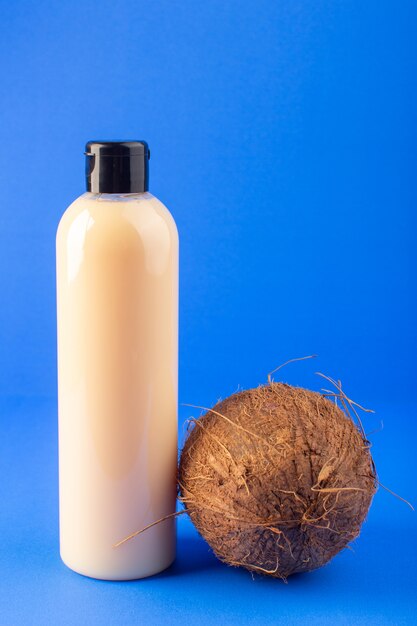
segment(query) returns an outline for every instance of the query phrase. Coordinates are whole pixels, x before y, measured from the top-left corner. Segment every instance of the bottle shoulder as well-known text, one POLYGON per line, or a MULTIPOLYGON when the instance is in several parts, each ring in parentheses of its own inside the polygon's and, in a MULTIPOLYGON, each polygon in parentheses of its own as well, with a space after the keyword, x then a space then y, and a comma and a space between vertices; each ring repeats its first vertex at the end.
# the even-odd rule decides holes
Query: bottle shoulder
POLYGON ((140 238, 154 238, 159 231, 174 241, 178 241, 178 234, 175 222, 167 207, 158 199, 148 192, 137 194, 95 194, 87 192, 74 200, 65 211, 59 223, 57 231, 57 243, 71 235, 71 241, 82 241, 87 237, 94 238, 95 235, 112 239, 117 239, 123 231, 136 231, 140 238))

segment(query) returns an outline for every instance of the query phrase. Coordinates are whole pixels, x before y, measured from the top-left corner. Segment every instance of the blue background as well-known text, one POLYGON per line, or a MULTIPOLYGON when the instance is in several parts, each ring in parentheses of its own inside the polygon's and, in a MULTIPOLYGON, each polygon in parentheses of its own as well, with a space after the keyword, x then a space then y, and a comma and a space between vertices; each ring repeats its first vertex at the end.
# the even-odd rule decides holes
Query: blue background
MULTIPOLYGON (((170 571, 153 579, 127 584, 89 581, 65 569, 58 558, 54 237, 57 224, 67 205, 84 190, 83 146, 89 138, 145 138, 151 146, 151 190, 173 211, 181 236, 180 402, 208 405, 238 389, 264 382, 269 371, 289 358, 318 352, 319 360, 289 365, 279 378, 320 390, 316 368, 341 379, 351 396, 378 411, 364 420, 368 431, 385 428, 370 437, 381 481, 410 500, 417 502, 415 449, 416 277, 417 36, 417 5, 413 0, 387 1, 258 0, 254 1, 130 0, 0 1, 0 133, 0 410, 0 595, 3 602, 0 619, 5 624, 227 623, 392 624, 415 623, 416 518, 407 506, 385 492, 378 492, 361 538, 323 570, 291 579, 287 586, 218 564, 186 519, 179 519, 178 561, 170 571)), ((181 406, 180 423, 193 412, 181 406)))

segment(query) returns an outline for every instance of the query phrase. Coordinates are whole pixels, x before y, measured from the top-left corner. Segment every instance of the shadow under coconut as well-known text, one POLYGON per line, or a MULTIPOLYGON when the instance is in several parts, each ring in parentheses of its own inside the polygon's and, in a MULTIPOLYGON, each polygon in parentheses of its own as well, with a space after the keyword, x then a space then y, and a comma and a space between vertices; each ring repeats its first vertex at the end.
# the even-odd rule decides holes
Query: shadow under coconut
POLYGON ((191 536, 179 536, 177 544, 177 555, 173 564, 167 569, 152 577, 153 579, 160 578, 165 578, 186 575, 192 573, 203 572, 209 570, 225 567, 214 555, 207 543, 198 535, 191 536))
MULTIPOLYGON (((222 578, 230 573, 243 581, 256 582, 265 586, 270 586, 282 585, 286 586, 285 582, 277 578, 269 576, 265 576, 255 572, 251 572, 241 567, 235 567, 229 566, 218 559, 203 538, 197 534, 186 536, 180 536, 177 543, 177 554, 176 559, 170 567, 151 578, 166 578, 191 574, 203 573, 209 570, 218 572, 222 578)), ((309 583, 313 583, 314 576, 319 573, 322 577, 324 568, 310 572, 292 575, 288 580, 294 585, 298 585, 303 586, 309 583)))
POLYGON ((214 569, 223 567, 223 565, 215 556, 206 542, 200 536, 197 535, 193 536, 180 537, 178 541, 177 550, 177 558, 169 570, 173 575, 184 574, 191 572, 205 571, 209 569, 214 569))

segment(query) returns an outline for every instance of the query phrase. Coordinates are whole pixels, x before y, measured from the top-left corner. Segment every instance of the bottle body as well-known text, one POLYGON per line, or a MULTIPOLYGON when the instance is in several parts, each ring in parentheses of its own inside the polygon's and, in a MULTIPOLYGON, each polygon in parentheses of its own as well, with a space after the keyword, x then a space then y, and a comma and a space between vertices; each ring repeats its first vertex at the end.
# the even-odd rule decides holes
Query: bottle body
POLYGON ((178 238, 174 221, 166 208, 150 194, 146 192, 126 195, 85 193, 69 207, 61 220, 57 235, 57 288, 60 531, 61 558, 71 569, 92 577, 115 580, 134 579, 157 573, 170 565, 175 555, 175 522, 171 519, 157 525, 116 549, 113 545, 130 534, 175 511, 177 448, 178 238))

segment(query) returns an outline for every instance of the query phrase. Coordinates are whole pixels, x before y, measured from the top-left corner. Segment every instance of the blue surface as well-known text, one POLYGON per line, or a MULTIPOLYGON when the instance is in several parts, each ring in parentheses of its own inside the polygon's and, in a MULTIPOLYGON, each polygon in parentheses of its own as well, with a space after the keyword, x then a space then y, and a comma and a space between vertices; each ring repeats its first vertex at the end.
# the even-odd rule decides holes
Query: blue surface
MULTIPOLYGON (((326 567, 309 574, 291 577, 287 584, 259 577, 252 578, 248 572, 227 567, 216 560, 189 521, 182 517, 178 521, 178 557, 174 566, 159 576, 129 583, 112 583, 88 579, 72 572, 59 561, 58 549, 56 416, 54 402, 9 402, 0 444, 1 499, 2 503, 0 523, 0 559, 2 571, 0 588, 1 624, 80 626, 126 624, 278 624, 351 625, 415 624, 417 579, 416 572, 416 531, 414 514, 402 503, 383 491, 378 492, 360 538, 353 545, 353 550, 345 550, 326 567)), ((391 417, 385 431, 375 436, 375 458, 381 474, 387 474, 403 493, 417 501, 415 482, 417 463, 415 452, 416 427, 415 422, 406 437, 397 424, 411 418, 410 407, 397 407, 388 413, 391 417)))
MULTIPOLYGON (((57 223, 66 206, 83 190, 83 145, 91 138, 146 138, 151 146, 151 191, 168 205, 178 222, 181 240, 181 295, 180 402, 208 405, 236 390, 265 381, 268 371, 289 358, 318 352, 321 360, 290 365, 280 375, 289 382, 319 389, 315 368, 341 379, 351 396, 378 411, 365 419, 367 431, 377 430, 381 418, 386 428, 372 437, 381 482, 417 503, 415 480, 415 373, 417 301, 415 234, 417 227, 417 82, 416 2, 381 1, 261 0, 254 2, 170 0, 143 3, 137 0, 0 2, 0 117, 0 294, 0 439, 1 623, 18 624, 201 623, 415 623, 416 516, 402 503, 382 491, 376 496, 368 522, 353 554, 348 550, 319 572, 290 580, 288 585, 252 577, 217 564, 185 519, 179 521, 179 561, 167 574, 139 583, 109 584, 83 579, 60 565, 57 550, 56 386, 54 237, 57 223)), ((193 411, 182 408, 181 422, 193 411)))

